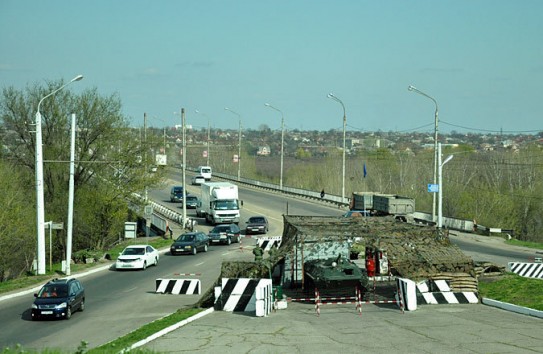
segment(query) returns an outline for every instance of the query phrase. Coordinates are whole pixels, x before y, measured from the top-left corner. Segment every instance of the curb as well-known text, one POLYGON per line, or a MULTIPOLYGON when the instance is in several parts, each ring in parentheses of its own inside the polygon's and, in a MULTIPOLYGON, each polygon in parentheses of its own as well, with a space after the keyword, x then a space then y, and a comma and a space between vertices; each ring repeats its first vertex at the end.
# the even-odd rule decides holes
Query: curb
POLYGON ((541 311, 520 306, 491 299, 486 298, 482 298, 482 303, 486 305, 503 309, 508 311, 515 312, 520 314, 543 318, 543 311, 541 311))

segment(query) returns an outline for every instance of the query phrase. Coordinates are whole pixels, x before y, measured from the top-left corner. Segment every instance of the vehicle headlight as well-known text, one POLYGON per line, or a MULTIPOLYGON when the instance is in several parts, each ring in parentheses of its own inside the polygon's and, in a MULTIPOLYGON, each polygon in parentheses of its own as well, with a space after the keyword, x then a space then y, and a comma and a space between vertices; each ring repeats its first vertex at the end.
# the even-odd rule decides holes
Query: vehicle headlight
POLYGON ((187 249, 191 249, 193 247, 191 245, 187 245, 186 247, 187 249))
POLYGON ((38 309, 38 306, 36 304, 32 304, 32 308, 34 309, 38 309))
POLYGON ((65 302, 62 303, 57 305, 56 304, 55 308, 58 309, 66 308, 67 307, 67 303, 65 302))

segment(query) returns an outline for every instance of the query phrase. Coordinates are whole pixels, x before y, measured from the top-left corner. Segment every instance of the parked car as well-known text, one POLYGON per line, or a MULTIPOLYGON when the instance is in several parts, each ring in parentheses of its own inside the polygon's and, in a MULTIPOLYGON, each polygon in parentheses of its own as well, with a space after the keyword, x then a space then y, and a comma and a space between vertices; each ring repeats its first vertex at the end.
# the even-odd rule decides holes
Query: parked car
POLYGON ((240 228, 235 224, 223 224, 219 225, 216 225, 208 234, 210 242, 214 244, 220 243, 229 245, 232 243, 239 243, 241 238, 240 228))
POLYGON ((190 208, 194 209, 198 207, 200 202, 198 197, 194 195, 187 195, 185 196, 186 200, 186 208, 190 208))
POLYGON ((245 232, 247 234, 255 234, 260 233, 265 234, 268 232, 269 228, 269 224, 267 218, 263 216, 253 216, 248 219, 245 232))
POLYGON ((183 186, 174 186, 171 188, 170 197, 170 201, 173 202, 181 202, 183 199, 183 186))
POLYGON ((124 269, 140 269, 145 270, 148 266, 153 265, 158 265, 159 259, 159 254, 156 249, 149 245, 132 245, 127 247, 126 247, 117 259, 115 266, 117 270, 124 269))
POLYGON ((38 293, 34 294, 35 299, 32 305, 31 314, 32 320, 37 320, 41 318, 59 318, 70 319, 73 313, 77 311, 84 311, 85 307, 85 291, 80 281, 74 278, 67 279, 54 279, 48 282, 40 289, 38 293))
POLYGON ((200 185, 206 181, 204 177, 205 176, 197 175, 191 178, 193 179, 191 181, 192 185, 200 185))
POLYGON ((370 211, 366 210, 350 210, 343 214, 343 217, 358 217, 367 216, 371 216, 371 215, 370 211))
POLYGON ((173 243, 170 248, 170 252, 172 255, 183 254, 191 254, 195 255, 198 251, 208 252, 209 240, 208 236, 205 233, 197 231, 199 232, 192 232, 181 234, 173 243))

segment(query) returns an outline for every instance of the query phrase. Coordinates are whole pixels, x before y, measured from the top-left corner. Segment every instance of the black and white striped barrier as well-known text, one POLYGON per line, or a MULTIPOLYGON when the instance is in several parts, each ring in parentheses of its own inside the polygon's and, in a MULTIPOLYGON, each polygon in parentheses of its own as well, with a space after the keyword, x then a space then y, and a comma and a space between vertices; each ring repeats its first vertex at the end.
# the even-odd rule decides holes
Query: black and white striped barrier
POLYGON ((263 317, 268 315, 273 308, 272 283, 271 279, 256 279, 242 278, 238 279, 224 278, 220 287, 215 287, 215 309, 232 312, 255 312, 257 317, 263 317))
POLYGON ((201 281, 198 279, 156 279, 156 293, 181 295, 180 294, 188 295, 192 295, 201 294, 201 281))
POLYGON ((453 292, 446 280, 428 280, 417 283, 417 302, 421 304, 475 304, 480 303, 476 292, 453 292))
POLYGON ((535 263, 513 262, 509 262, 508 267, 510 271, 523 277, 543 279, 543 263, 535 263))
POLYGON ((266 236, 262 237, 257 238, 257 245, 265 251, 269 251, 272 247, 276 247, 276 248, 280 247, 282 238, 281 236, 266 236))
POLYGON ((475 304, 480 303, 476 292, 453 292, 448 284, 445 280, 429 280, 417 283, 411 280, 402 278, 397 278, 397 285, 398 291, 396 295, 396 299, 405 310, 412 311, 417 309, 418 304, 475 304))

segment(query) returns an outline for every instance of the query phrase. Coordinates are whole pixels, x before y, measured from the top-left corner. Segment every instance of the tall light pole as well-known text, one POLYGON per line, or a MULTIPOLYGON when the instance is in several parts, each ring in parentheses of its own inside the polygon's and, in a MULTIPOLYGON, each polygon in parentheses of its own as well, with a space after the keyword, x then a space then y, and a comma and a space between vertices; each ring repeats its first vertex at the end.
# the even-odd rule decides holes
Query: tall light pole
POLYGON ((37 223, 37 274, 42 275, 46 273, 45 244, 45 226, 44 205, 43 166, 42 143, 42 131, 41 124, 42 116, 40 112, 41 103, 47 98, 53 95, 73 82, 83 79, 83 75, 78 75, 68 82, 45 96, 39 101, 35 117, 36 133, 35 151, 36 187, 37 200, 36 201, 37 223))
POLYGON ((443 193, 442 182, 442 172, 443 166, 451 160, 454 156, 455 155, 449 155, 442 163, 441 160, 441 143, 439 143, 438 146, 438 163, 439 169, 438 173, 439 177, 439 191, 438 189, 439 194, 438 215, 438 229, 441 229, 443 224, 442 219, 443 219, 442 210, 442 202, 443 196, 442 198, 443 193))
POLYGON ((280 169, 280 190, 284 189, 283 188, 283 176, 284 156, 284 116, 282 111, 268 103, 265 103, 265 106, 269 107, 281 113, 281 148, 280 169))
MULTIPOLYGON (((434 143, 434 159, 433 176, 433 180, 434 186, 437 182, 437 178, 438 162, 438 153, 437 149, 438 139, 438 106, 437 102, 434 98, 412 86, 409 86, 407 90, 415 92, 430 99, 434 102, 435 106, 435 120, 434 143)), ((436 193, 433 193, 432 217, 432 221, 435 222, 436 220, 436 193)))
POLYGON ((206 158, 207 156, 206 165, 206 166, 210 166, 210 126, 210 122, 209 117, 205 114, 199 111, 200 110, 195 110, 195 113, 204 115, 208 120, 207 139, 207 153, 206 158))
POLYGON ((183 189, 182 193, 183 201, 182 216, 183 224, 183 228, 185 228, 187 223, 186 219, 187 215, 186 206, 186 182, 185 184, 186 178, 186 123, 185 112, 184 108, 181 108, 182 128, 182 179, 183 189))
POLYGON ((241 115, 238 113, 232 110, 227 107, 224 108, 224 109, 238 116, 239 120, 239 130, 238 137, 239 135, 238 150, 238 171, 237 180, 240 181, 241 161, 241 144, 242 130, 241 115))
POLYGON ((329 93, 327 97, 341 104, 341 105, 343 109, 343 143, 342 164, 342 202, 346 201, 345 200, 345 164, 346 142, 346 112, 345 107, 342 101, 333 94, 329 93))

